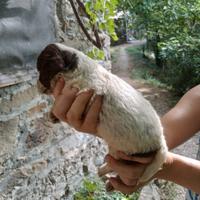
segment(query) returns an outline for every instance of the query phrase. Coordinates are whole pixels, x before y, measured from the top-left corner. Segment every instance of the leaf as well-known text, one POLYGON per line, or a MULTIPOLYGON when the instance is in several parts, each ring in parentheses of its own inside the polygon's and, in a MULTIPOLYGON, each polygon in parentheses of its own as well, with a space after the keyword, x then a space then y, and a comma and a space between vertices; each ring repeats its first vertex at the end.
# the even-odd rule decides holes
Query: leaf
POLYGON ((97 184, 95 182, 87 181, 89 180, 84 180, 84 186, 89 193, 90 191, 90 193, 95 191, 97 188, 97 184))
MULTIPOLYGON (((115 33, 115 25, 114 18, 117 8, 116 6, 118 5, 118 0, 86 0, 85 5, 84 3, 86 10, 87 13, 90 17, 90 24, 93 25, 95 24, 101 30, 105 31, 112 37, 116 40, 118 38, 112 33, 115 33)), ((102 53, 98 56, 102 57, 102 53)))

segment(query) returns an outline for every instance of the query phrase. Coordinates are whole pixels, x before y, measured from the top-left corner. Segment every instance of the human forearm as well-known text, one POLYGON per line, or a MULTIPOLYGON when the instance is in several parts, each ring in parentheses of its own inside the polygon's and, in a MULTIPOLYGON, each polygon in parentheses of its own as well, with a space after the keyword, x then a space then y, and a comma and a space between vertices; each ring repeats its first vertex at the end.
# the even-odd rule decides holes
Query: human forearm
POLYGON ((169 153, 168 160, 168 162, 164 165, 163 169, 159 171, 156 175, 156 178, 163 179, 174 182, 184 187, 189 188, 195 192, 199 193, 200 195, 200 161, 199 161, 185 157, 171 153, 169 153))
POLYGON ((181 110, 179 110, 176 108, 174 108, 166 114, 161 118, 162 126, 163 124, 164 133, 166 140, 169 151, 170 150, 180 145, 185 142, 197 132, 198 132, 199 128, 199 123, 191 118, 190 120, 188 119, 183 118, 184 114, 181 110), (191 127, 192 125, 195 126, 196 124, 196 127, 191 127))
POLYGON ((200 99, 200 85, 198 85, 185 94, 176 105, 174 108, 173 108, 161 118, 161 121, 163 126, 166 139, 167 143, 169 149, 172 149, 188 140, 191 137, 200 130, 200 99))

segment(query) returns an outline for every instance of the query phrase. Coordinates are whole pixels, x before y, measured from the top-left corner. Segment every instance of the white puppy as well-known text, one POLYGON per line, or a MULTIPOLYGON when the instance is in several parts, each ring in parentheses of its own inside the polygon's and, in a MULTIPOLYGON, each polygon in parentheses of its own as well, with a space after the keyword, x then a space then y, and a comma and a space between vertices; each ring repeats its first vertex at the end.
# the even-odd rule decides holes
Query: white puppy
MULTIPOLYGON (((100 114, 100 118, 96 133, 107 142, 109 149, 109 153, 117 159, 116 155, 116 151, 122 151, 129 155, 140 154, 147 154, 151 152, 157 152, 151 164, 149 164, 138 182, 146 182, 161 168, 166 158, 167 148, 166 142, 163 133, 163 129, 159 117, 151 105, 141 94, 128 84, 118 77, 109 72, 96 62, 77 50, 68 47, 58 43, 47 45, 38 58, 37 68, 40 74, 39 81, 40 88, 45 93, 51 92, 58 77, 63 76, 66 84, 77 87, 81 90, 89 89, 93 89, 96 93, 104 96, 102 108, 100 114)), ((104 175, 111 171, 107 165, 104 165, 100 170, 99 174, 104 175)))

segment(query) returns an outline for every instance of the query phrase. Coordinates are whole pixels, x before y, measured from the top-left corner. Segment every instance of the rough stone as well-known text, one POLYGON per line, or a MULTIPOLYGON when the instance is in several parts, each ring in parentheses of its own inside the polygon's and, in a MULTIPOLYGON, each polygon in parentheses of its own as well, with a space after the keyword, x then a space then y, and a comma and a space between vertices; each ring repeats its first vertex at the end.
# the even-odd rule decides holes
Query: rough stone
MULTIPOLYGON (((0 89, 0 200, 57 200, 73 199, 73 194, 79 185, 85 174, 91 173, 95 174, 99 165, 103 162, 103 158, 107 151, 105 144, 99 139, 93 137, 76 131, 64 123, 54 124, 48 121, 48 113, 52 104, 52 99, 44 95, 38 94, 36 83, 37 78, 34 71, 34 78, 28 81, 21 82, 17 84, 0 89)), ((55 9, 55 18, 57 29, 57 41, 61 41, 67 45, 78 49, 86 53, 92 44, 88 42, 77 23, 69 3, 67 0, 53 0, 56 4, 55 9)))
POLYGON ((15 119, 7 121, 8 122, 0 122, 0 145, 1 149, 0 152, 0 156, 4 155, 5 154, 12 153, 12 151, 14 151, 16 144, 17 141, 18 121, 20 119, 16 118, 15 119))
POLYGON ((160 195, 158 191, 158 188, 156 187, 157 186, 151 183, 144 187, 143 188, 140 194, 139 200, 160 200, 160 195))

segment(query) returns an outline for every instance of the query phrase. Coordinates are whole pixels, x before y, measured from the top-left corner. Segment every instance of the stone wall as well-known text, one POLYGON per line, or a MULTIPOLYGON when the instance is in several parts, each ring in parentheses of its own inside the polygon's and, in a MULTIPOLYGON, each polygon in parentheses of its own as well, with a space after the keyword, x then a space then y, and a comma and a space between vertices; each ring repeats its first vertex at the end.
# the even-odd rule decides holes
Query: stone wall
MULTIPOLYGON (((46 96, 39 95, 36 86, 37 74, 34 69, 30 74, 32 78, 0 89, 0 200, 37 200, 72 199, 73 194, 85 174, 92 173, 96 173, 96 166, 101 164, 106 151, 106 147, 102 141, 91 136, 77 132, 65 124, 51 124, 48 120, 48 114, 52 100, 46 96)), ((57 0, 55 6, 55 12, 57 15, 57 39, 68 45, 79 49, 84 50, 90 46, 78 26, 68 2, 63 0, 57 0)))

